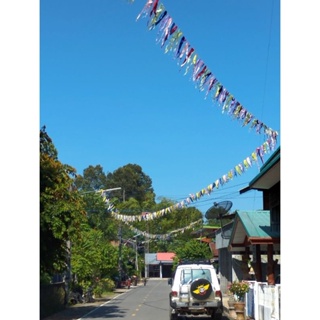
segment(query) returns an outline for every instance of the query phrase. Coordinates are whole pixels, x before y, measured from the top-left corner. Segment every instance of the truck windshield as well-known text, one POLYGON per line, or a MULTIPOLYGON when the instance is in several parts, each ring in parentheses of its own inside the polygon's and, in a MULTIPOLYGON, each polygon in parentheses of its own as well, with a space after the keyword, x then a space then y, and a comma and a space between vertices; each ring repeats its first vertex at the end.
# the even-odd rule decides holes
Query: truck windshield
POLYGON ((208 269, 201 269, 203 268, 198 269, 194 269, 188 268, 190 269, 186 269, 182 270, 180 282, 182 283, 180 284, 189 284, 195 280, 200 278, 203 279, 207 279, 210 283, 211 281, 211 277, 210 270, 208 269))

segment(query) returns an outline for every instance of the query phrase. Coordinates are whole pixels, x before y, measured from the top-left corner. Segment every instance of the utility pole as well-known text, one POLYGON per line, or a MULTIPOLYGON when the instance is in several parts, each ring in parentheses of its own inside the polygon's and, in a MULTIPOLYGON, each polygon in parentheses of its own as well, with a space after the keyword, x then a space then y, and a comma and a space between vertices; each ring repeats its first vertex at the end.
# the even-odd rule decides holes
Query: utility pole
POLYGON ((138 247, 137 238, 135 241, 135 262, 136 270, 139 276, 139 272, 138 257, 138 247))
POLYGON ((119 280, 117 286, 119 288, 121 288, 122 276, 122 243, 122 229, 121 220, 119 223, 119 229, 118 233, 119 239, 119 251, 118 262, 119 280))
POLYGON ((70 291, 71 279, 71 241, 69 240, 67 240, 67 269, 65 279, 65 289, 66 293, 65 298, 65 303, 68 304, 69 300, 70 291))
POLYGON ((138 234, 136 235, 132 238, 136 238, 131 242, 133 242, 135 249, 135 268, 138 274, 139 272, 138 257, 138 242, 137 237, 140 235, 138 234))
MULTIPOLYGON (((147 264, 145 260, 145 278, 148 278, 149 276, 149 268, 150 270, 149 261, 147 264)), ((149 237, 148 239, 145 243, 145 258, 147 253, 148 255, 149 253, 149 239, 150 241, 149 237)), ((147 232, 149 236, 149 222, 147 219, 147 232)))
MULTIPOLYGON (((119 251, 118 262, 119 280, 117 286, 119 288, 121 287, 122 275, 122 256, 121 252, 122 234, 122 229, 121 220, 119 223, 118 235, 119 239, 119 251)), ((106 193, 111 191, 120 190, 123 188, 119 187, 114 187, 116 188, 112 188, 104 190, 102 190, 106 193)), ((125 190, 123 190, 123 201, 124 203, 125 194, 125 190)))
MULTIPOLYGON (((125 239, 123 240, 125 244, 127 243, 131 244, 135 252, 135 270, 136 270, 138 274, 139 272, 138 255, 138 243, 137 239, 125 239)), ((135 238, 139 235, 136 235, 132 238, 135 238)))
MULTIPOLYGON (((121 288, 122 276, 122 228, 121 219, 119 222, 118 236, 119 238, 119 251, 118 262, 119 280, 117 286, 119 288, 121 288)), ((123 202, 125 202, 125 189, 123 189, 123 202)))

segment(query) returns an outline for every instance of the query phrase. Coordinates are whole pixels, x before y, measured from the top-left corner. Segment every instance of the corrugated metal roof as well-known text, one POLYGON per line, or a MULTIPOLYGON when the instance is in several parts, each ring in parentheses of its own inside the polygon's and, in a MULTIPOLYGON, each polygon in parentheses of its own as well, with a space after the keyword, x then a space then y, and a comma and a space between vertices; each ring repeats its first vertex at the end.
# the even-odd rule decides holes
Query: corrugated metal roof
POLYGON ((238 211, 236 215, 232 232, 229 243, 229 249, 232 251, 237 251, 244 250, 245 246, 256 244, 264 244, 279 243, 280 236, 280 232, 271 230, 270 219, 270 210, 258 210, 256 211, 238 211))
POLYGON ((280 181, 280 146, 263 165, 260 170, 259 174, 250 181, 248 186, 240 190, 240 195, 252 189, 261 190, 268 190, 273 186, 280 181))
POLYGON ((266 237, 270 236, 267 231, 268 230, 270 229, 270 211, 266 210, 263 211, 240 211, 239 210, 238 215, 243 225, 245 230, 248 237, 266 237))
POLYGON ((162 253, 146 253, 145 256, 145 264, 153 265, 157 265, 161 263, 173 263, 173 259, 175 255, 175 253, 169 252, 166 252, 162 253))
POLYGON ((214 237, 215 231, 221 228, 220 226, 211 226, 205 225, 201 228, 199 229, 191 232, 192 235, 205 236, 210 236, 214 237))
POLYGON ((156 257, 158 261, 173 261, 173 259, 175 255, 175 253, 169 252, 161 252, 160 254, 160 252, 156 254, 156 257))

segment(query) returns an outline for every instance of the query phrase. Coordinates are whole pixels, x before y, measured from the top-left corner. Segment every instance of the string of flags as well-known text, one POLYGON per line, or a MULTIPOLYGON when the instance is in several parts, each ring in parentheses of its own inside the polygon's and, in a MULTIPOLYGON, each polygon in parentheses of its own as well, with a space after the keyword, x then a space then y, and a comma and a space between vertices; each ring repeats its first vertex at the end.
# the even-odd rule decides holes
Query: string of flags
POLYGON ((196 221, 191 223, 187 226, 182 228, 177 229, 165 234, 151 234, 144 231, 138 230, 140 229, 135 228, 126 221, 125 222, 134 233, 138 235, 142 235, 146 238, 156 240, 166 240, 172 237, 177 235, 179 233, 183 233, 187 230, 192 228, 196 225, 202 223, 202 219, 200 219, 196 221))
MULTIPOLYGON (((225 113, 234 119, 241 121, 243 127, 250 125, 258 134, 262 133, 266 135, 267 139, 263 144, 255 149, 251 154, 221 177, 206 187, 182 200, 174 205, 155 212, 144 212, 139 215, 132 216, 120 214, 114 207, 107 197, 106 193, 101 193, 111 214, 115 219, 120 220, 127 224, 137 233, 142 234, 151 239, 166 239, 177 232, 182 232, 185 228, 176 230, 164 235, 156 235, 148 234, 132 227, 129 222, 153 220, 179 209, 184 208, 198 200, 205 195, 210 195, 214 188, 218 189, 235 177, 242 174, 251 167, 255 162, 259 167, 259 160, 263 163, 263 159, 264 155, 274 150, 277 143, 278 132, 269 127, 257 118, 240 103, 215 76, 193 48, 181 30, 167 11, 164 5, 158 0, 147 0, 146 4, 136 19, 148 17, 147 28, 151 30, 158 28, 158 36, 157 41, 164 50, 165 53, 171 52, 181 68, 185 68, 184 76, 190 72, 196 88, 201 91, 205 91, 205 99, 210 94, 213 102, 218 104, 222 109, 222 113, 225 113)), ((194 224, 198 223, 199 221, 194 222, 194 224)))
POLYGON ((258 147, 247 157, 241 162, 236 165, 224 175, 213 182, 206 187, 195 193, 190 194, 187 198, 173 205, 155 212, 144 212, 139 215, 123 215, 116 211, 111 211, 111 216, 118 220, 125 222, 147 221, 156 219, 168 214, 176 210, 184 208, 206 195, 210 195, 212 191, 216 188, 217 189, 233 179, 233 178, 241 175, 247 171, 254 164, 259 165, 259 159, 263 164, 263 159, 264 155, 275 149, 274 140, 270 138, 266 141, 259 147, 258 147))
POLYGON ((241 122, 243 127, 250 124, 250 128, 254 129, 259 134, 263 133, 270 139, 277 140, 278 132, 269 127, 257 118, 240 103, 217 78, 201 58, 189 42, 182 31, 170 15, 163 4, 158 0, 147 0, 146 4, 138 15, 136 19, 144 18, 148 18, 147 26, 150 31, 158 27, 158 36, 157 41, 164 50, 165 53, 171 52, 174 58, 178 60, 178 64, 181 68, 185 68, 184 76, 190 71, 192 74, 192 79, 196 87, 201 91, 205 91, 205 100, 210 93, 213 102, 218 104, 222 108, 222 112, 241 122))

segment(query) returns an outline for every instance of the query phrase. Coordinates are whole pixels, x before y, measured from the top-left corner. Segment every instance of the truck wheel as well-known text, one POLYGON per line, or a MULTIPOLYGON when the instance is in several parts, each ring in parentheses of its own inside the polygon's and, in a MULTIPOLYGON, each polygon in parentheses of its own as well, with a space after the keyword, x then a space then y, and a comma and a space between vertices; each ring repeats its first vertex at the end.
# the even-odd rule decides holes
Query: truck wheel
POLYGON ((221 320, 222 318, 222 313, 220 312, 214 312, 213 314, 212 312, 211 319, 216 320, 221 320))
POLYGON ((170 308, 170 312, 169 319, 172 320, 178 320, 178 315, 176 313, 172 313, 172 310, 174 309, 170 308))
POLYGON ((206 279, 197 279, 191 284, 190 289, 191 293, 194 298, 200 300, 204 300, 208 298, 211 295, 212 291, 212 287, 210 282, 206 279))

